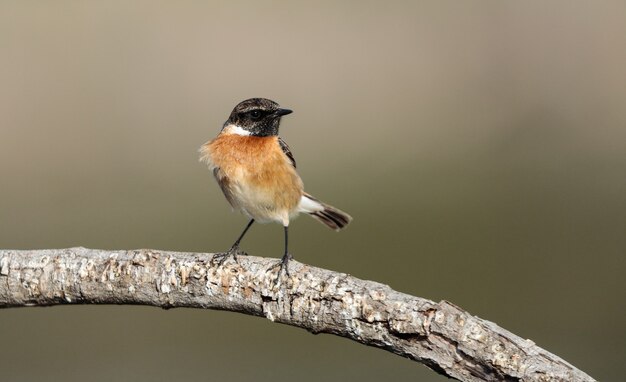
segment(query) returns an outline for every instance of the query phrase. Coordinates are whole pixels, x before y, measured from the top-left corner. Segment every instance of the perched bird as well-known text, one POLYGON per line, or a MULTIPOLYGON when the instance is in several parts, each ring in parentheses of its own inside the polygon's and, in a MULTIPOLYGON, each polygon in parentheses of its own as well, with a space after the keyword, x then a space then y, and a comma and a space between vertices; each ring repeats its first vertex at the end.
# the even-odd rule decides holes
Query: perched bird
POLYGON ((240 211, 249 217, 250 221, 227 253, 223 254, 222 263, 227 255, 236 255, 240 242, 248 230, 255 221, 262 223, 275 222, 283 224, 285 245, 280 267, 288 272, 287 265, 291 257, 288 251, 288 227, 291 219, 301 212, 307 213, 330 228, 338 231, 348 225, 352 219, 350 215, 318 200, 304 191, 303 183, 296 170, 296 163, 291 151, 283 139, 278 136, 281 117, 291 113, 291 110, 282 108, 275 102, 262 98, 252 98, 239 103, 233 110, 216 138, 204 144, 200 150, 202 161, 207 163, 227 200, 234 209, 240 211))

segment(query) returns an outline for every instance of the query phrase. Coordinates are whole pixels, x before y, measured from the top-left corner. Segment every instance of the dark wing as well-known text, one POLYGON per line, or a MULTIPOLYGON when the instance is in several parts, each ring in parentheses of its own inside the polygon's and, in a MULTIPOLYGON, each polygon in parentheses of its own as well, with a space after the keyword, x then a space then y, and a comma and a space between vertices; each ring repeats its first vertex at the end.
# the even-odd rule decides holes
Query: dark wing
POLYGON ((229 179, 224 174, 219 167, 213 168, 213 174, 224 195, 229 203, 233 208, 235 207, 233 195, 229 179))
POLYGON ((290 161, 294 168, 296 168, 296 162, 294 157, 289 147, 284 140, 280 137, 278 137, 278 141, 281 148, 290 161))

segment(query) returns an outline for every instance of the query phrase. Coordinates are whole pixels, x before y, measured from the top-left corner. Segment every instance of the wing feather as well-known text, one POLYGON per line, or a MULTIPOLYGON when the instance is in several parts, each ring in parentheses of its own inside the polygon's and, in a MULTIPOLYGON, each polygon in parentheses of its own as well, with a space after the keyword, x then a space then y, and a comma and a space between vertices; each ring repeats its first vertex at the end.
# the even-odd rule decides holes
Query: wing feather
POLYGON ((285 141, 280 137, 278 137, 278 141, 281 148, 284 154, 287 156, 294 168, 296 168, 296 162, 294 157, 289 147, 285 141))
POLYGON ((218 166, 213 169, 213 174, 217 182, 225 197, 231 206, 235 208, 234 198, 230 182, 228 178, 218 166))

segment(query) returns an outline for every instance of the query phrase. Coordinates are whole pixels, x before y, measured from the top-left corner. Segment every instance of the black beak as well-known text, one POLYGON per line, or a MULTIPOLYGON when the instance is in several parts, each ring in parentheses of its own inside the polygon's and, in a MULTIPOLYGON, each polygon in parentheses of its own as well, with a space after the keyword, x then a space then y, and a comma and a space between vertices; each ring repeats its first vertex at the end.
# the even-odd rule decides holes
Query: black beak
POLYGON ((278 109, 278 110, 274 112, 274 116, 279 117, 281 117, 285 115, 291 114, 294 111, 287 109, 278 109))

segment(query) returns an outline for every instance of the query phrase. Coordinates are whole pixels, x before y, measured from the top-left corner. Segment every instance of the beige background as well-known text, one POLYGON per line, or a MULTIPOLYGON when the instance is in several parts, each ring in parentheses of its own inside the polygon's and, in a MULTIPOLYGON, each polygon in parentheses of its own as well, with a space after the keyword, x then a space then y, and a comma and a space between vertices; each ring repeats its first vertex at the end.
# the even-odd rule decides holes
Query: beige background
MULTIPOLYGON (((462 1, 366 2, 44 1, 0 1, 0 248, 33 248, 80 246, 103 248, 155 248, 190 251, 226 250, 242 229, 246 219, 232 213, 204 166, 197 161, 197 147, 215 135, 235 103, 254 96, 271 98, 296 111, 282 123, 281 134, 292 147, 309 192, 351 213, 355 219, 347 231, 337 234, 305 216, 292 223, 292 252, 299 261, 383 282, 399 290, 437 300, 446 299, 541 345, 603 381, 617 380, 624 376, 626 208, 626 4, 621 1, 462 1)), ((407 360, 328 335, 317 336, 260 319, 224 312, 122 306, 0 310, 0 368, 3 381, 153 381, 226 379, 231 380, 405 380, 444 381, 443 377, 407 360)), ((280 257, 283 233, 278 225, 255 226, 242 246, 254 255, 280 257)))

